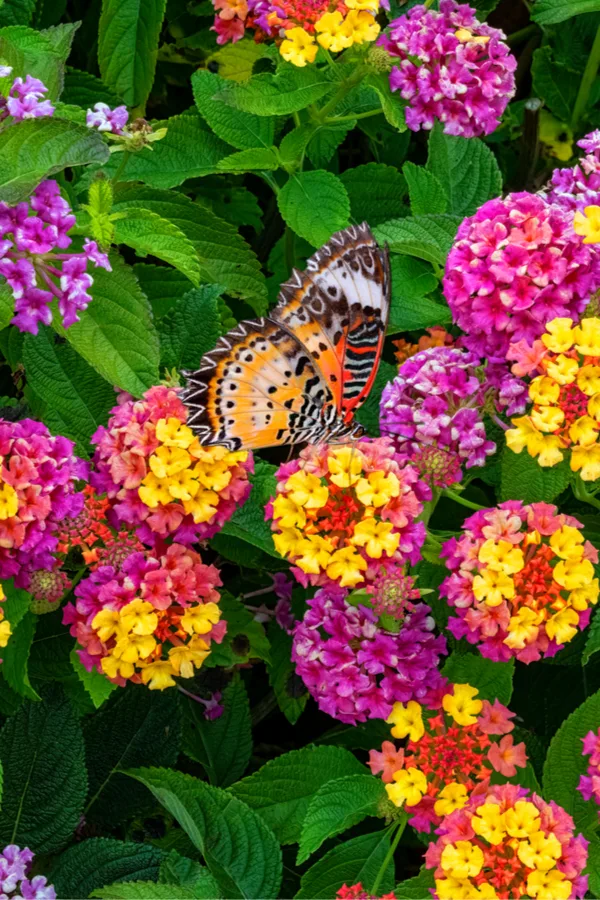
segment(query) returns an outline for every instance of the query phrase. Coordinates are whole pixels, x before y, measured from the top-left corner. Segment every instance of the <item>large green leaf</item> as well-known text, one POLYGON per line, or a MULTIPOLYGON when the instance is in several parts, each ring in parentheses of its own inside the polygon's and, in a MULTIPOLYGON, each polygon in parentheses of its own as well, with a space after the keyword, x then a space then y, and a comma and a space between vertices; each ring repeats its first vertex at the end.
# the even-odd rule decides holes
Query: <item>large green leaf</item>
POLYGON ((6 128, 0 134, 0 200, 12 205, 29 198, 33 190, 43 179, 68 167, 103 163, 108 159, 109 151, 101 136, 86 127, 58 118, 46 117, 27 120, 6 128))
POLYGON ((31 23, 37 4, 37 0, 5 0, 0 8, 0 26, 13 25, 27 25, 31 23))
MULTIPOLYGON (((476 137, 468 139, 444 134, 441 127, 435 127, 430 136, 427 170, 438 179, 448 200, 448 212, 458 216, 469 216, 488 199, 499 196, 502 189, 502 176, 494 155, 488 146, 476 137)), ((406 176, 406 165, 404 171, 406 176)))
POLYGON ((318 247, 328 241, 332 234, 348 225, 350 213, 350 202, 344 186, 340 179, 332 173, 324 170, 314 170, 290 175, 288 180, 277 196, 278 206, 282 216, 291 229, 314 246, 318 247))
POLYGON ((256 813, 230 793, 185 774, 165 769, 138 769, 128 773, 151 790, 155 797, 179 823, 195 846, 203 855, 206 863, 228 898, 263 898, 267 900, 277 897, 282 873, 281 851, 272 832, 256 813))
POLYGON ((101 79, 91 73, 67 66, 65 71, 64 88, 60 98, 65 104, 80 106, 85 109, 92 107, 98 102, 103 102, 112 107, 119 105, 119 98, 103 83, 101 79))
POLYGON ((407 190, 405 180, 396 167, 373 162, 348 169, 339 176, 349 196, 352 217, 357 222, 367 221, 371 227, 402 215, 406 208, 402 202, 407 190))
POLYGON ((13 25, 0 29, 0 56, 4 63, 13 66, 12 76, 20 76, 24 78, 29 74, 40 79, 48 90, 48 95, 51 100, 56 100, 62 91, 66 54, 52 41, 48 34, 20 25, 13 25))
POLYGON ((218 172, 237 174, 255 171, 276 171, 279 167, 279 162, 273 149, 267 148, 256 148, 254 149, 247 149, 231 154, 220 161, 218 167, 218 172))
POLYGON ((266 116, 259 116, 233 108, 221 100, 213 99, 217 93, 227 88, 228 82, 223 78, 204 69, 198 69, 191 78, 195 102, 200 113, 218 137, 239 150, 271 147, 274 141, 275 118, 266 116))
POLYGON ((4 772, 4 788, 0 821, 0 839, 3 844, 15 843, 29 847, 36 853, 52 853, 61 849, 70 839, 80 821, 87 785, 83 739, 80 725, 69 701, 55 684, 44 693, 44 703, 26 702, 5 724, 0 733, 0 759, 4 772))
POLYGON ((88 898, 94 890, 116 882, 157 879, 163 852, 148 843, 125 842, 107 838, 92 838, 75 844, 59 856, 52 867, 50 880, 54 884, 59 897, 70 898, 88 898))
POLYGON ((112 682, 94 668, 90 672, 85 668, 81 662, 77 651, 74 649, 71 653, 71 662, 75 672, 91 701, 95 709, 98 709, 108 698, 114 691, 119 689, 119 686, 112 682))
POLYGON ((161 348, 161 366, 170 369, 196 369, 203 355, 214 347, 221 334, 218 301, 223 289, 218 285, 203 285, 186 293, 162 319, 159 328, 161 348))
POLYGON ((422 900, 430 895, 430 889, 435 888, 433 870, 422 868, 419 874, 396 885, 394 892, 398 900, 422 900))
POLYGON ((269 762, 257 772, 232 786, 231 792, 259 813, 275 834, 282 845, 299 842, 303 823, 311 800, 320 787, 344 775, 363 775, 366 769, 348 750, 333 746, 313 746, 289 752, 269 762))
POLYGON ((558 120, 564 122, 569 122, 576 99, 581 76, 570 69, 554 61, 552 50, 550 46, 543 46, 534 51, 531 69, 533 90, 558 120))
POLYGON ((123 100, 130 107, 144 107, 153 84, 159 37, 166 6, 166 0, 103 0, 98 35, 98 60, 102 78, 123 100))
POLYGON ((514 661, 504 662, 495 662, 485 658, 478 653, 462 653, 454 652, 448 658, 442 670, 443 674, 453 683, 464 684, 469 684, 478 689, 480 699, 486 699, 492 702, 497 699, 505 705, 509 703, 513 689, 514 661))
POLYGON ((501 452, 501 469, 500 500, 519 499, 526 503, 537 502, 551 502, 566 489, 572 476, 567 460, 553 467, 541 467, 536 458, 532 458, 525 450, 518 454, 506 447, 501 452))
POLYGON ((228 668, 246 663, 253 659, 261 659, 266 662, 270 662, 269 645, 263 625, 254 619, 252 612, 239 600, 224 592, 221 597, 220 606, 223 618, 227 624, 227 633, 221 644, 212 643, 211 652, 205 664, 206 668, 221 667, 228 668))
POLYGON ((570 18, 577 15, 596 12, 600 11, 600 0, 537 0, 532 8, 531 15, 532 19, 542 26, 557 24, 570 18))
POLYGON ((200 279, 200 266, 193 244, 181 230, 174 223, 152 211, 141 207, 129 206, 124 217, 117 220, 115 224, 115 243, 122 243, 134 249, 139 256, 150 255, 163 260, 178 269, 197 286, 200 279))
POLYGON ((176 270, 168 267, 145 263, 136 263, 132 268, 143 292, 149 299, 155 319, 159 319, 166 315, 187 292, 192 288, 192 284, 183 274, 176 270))
POLYGON ((443 266, 461 220, 455 216, 444 214, 442 215, 424 215, 392 220, 378 225, 374 230, 374 235, 380 244, 388 243, 392 251, 416 257, 443 266))
POLYGON ((441 214, 448 212, 448 197, 440 181, 433 172, 422 166, 418 166, 411 162, 406 162, 403 167, 402 171, 408 185, 411 211, 413 215, 434 214, 441 214))
POLYGON ((262 74, 253 76, 250 80, 240 83, 228 83, 213 99, 217 102, 222 101, 239 110, 262 116, 288 115, 304 108, 330 93, 337 86, 325 70, 313 67, 299 68, 291 64, 280 66, 277 74, 262 74))
POLYGON ((107 900, 151 900, 192 900, 216 900, 215 888, 218 892, 218 886, 210 874, 208 878, 193 885, 187 886, 167 884, 157 884, 153 882, 132 881, 119 884, 114 884, 92 892, 92 897, 107 900))
POLYGON ((35 702, 41 700, 38 694, 32 687, 29 676, 28 667, 30 652, 36 629, 37 617, 32 613, 28 611, 15 627, 11 622, 12 632, 7 645, 3 652, 2 673, 9 686, 19 694, 35 702))
MULTIPOLYGON (((389 850, 390 845, 388 833, 382 830, 373 834, 368 834, 353 838, 335 847, 326 854, 302 876, 300 889, 296 895, 296 900, 330 900, 344 883, 349 885, 361 882, 368 890, 374 882, 389 850)), ((393 890, 395 880, 394 863, 391 859, 380 884, 381 893, 393 890)))
POLYGON ((309 694, 301 678, 296 674, 294 664, 291 659, 292 639, 276 622, 271 622, 268 628, 268 636, 270 643, 270 663, 267 668, 269 681, 276 697, 279 708, 289 722, 293 725, 297 722, 304 709, 309 698, 309 694))
POLYGON ((279 558, 279 554, 275 548, 272 538, 272 532, 269 523, 265 521, 265 505, 276 493, 275 468, 272 464, 260 460, 255 463, 255 471, 250 480, 253 486, 248 500, 234 514, 221 530, 221 533, 241 539, 255 546, 272 556, 279 558))
POLYGON ((443 325, 451 323, 452 319, 449 308, 426 295, 436 288, 438 282, 429 265, 415 258, 397 255, 391 259, 391 301, 388 333, 403 332, 422 329, 435 325, 443 325))

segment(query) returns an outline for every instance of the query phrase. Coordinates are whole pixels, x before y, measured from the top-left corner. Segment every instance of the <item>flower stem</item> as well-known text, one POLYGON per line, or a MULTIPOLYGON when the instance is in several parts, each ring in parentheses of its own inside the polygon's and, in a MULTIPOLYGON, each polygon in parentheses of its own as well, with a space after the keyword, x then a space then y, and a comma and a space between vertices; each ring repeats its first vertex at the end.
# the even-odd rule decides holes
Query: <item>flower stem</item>
POLYGON ((367 71, 367 66, 358 64, 354 72, 349 78, 342 82, 331 100, 318 110, 316 116, 317 121, 324 122, 344 98, 363 78, 367 71))
POLYGON ((581 478, 579 473, 575 478, 572 485, 574 494, 576 499, 588 504, 600 510, 600 501, 592 494, 588 491, 586 486, 581 478))
POLYGON ((335 117, 330 117, 326 120, 326 124, 335 124, 339 122, 349 122, 366 118, 382 114, 382 108, 368 111, 361 113, 346 115, 335 117))
POLYGON ((112 179, 112 184, 115 185, 118 183, 123 174, 127 164, 130 158, 130 154, 126 149, 122 155, 121 161, 117 169, 115 174, 112 179))
POLYGON ((581 80, 571 119, 571 128, 575 130, 584 111, 588 102, 591 89, 596 77, 600 63, 600 26, 599 26, 589 55, 586 64, 581 80))
POLYGON ((443 496, 456 502, 459 504, 471 509, 478 511, 487 509, 487 507, 480 505, 468 500, 460 495, 460 494, 448 488, 447 488, 442 491, 443 496))
POLYGON ((522 42, 538 30, 538 26, 534 22, 508 35, 505 41, 511 46, 522 42))
POLYGON ((398 823, 396 832, 381 867, 380 867, 371 891, 372 895, 376 896, 388 867, 393 858, 395 852, 404 831, 407 821, 407 814, 404 812, 402 817, 398 823))

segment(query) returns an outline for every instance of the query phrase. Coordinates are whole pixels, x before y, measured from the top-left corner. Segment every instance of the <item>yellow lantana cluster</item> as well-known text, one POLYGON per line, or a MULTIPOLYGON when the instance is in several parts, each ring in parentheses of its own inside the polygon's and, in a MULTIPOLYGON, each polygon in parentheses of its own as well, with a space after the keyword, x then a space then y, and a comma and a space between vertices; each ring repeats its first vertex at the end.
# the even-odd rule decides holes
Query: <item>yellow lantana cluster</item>
POLYGON ((285 38, 280 46, 281 57, 297 66, 303 67, 315 60, 319 45, 328 51, 338 53, 352 46, 374 41, 380 33, 380 25, 374 20, 379 7, 379 0, 344 0, 344 5, 347 9, 344 15, 339 9, 327 12, 317 20, 314 26, 315 35, 299 25, 285 30, 285 38))
MULTIPOLYGON (((0 648, 6 647, 10 636, 11 636, 11 627, 9 621, 5 619, 5 615, 2 606, 0 606, 0 648)), ((7 599, 1 584, 0 586, 0 603, 3 603, 7 599)))

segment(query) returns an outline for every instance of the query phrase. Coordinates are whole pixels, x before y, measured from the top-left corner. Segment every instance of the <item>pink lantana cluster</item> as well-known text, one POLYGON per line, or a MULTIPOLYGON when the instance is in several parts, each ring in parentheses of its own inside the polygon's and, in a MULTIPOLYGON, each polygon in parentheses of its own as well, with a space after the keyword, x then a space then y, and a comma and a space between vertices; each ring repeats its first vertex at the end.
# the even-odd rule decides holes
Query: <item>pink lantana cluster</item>
POLYGON ((83 494, 77 491, 77 480, 87 478, 87 464, 74 455, 74 443, 63 437, 53 437, 43 423, 27 419, 12 423, 0 419, 0 579, 15 577, 17 586, 29 588, 31 574, 40 569, 54 570, 58 538, 57 533, 64 519, 78 515, 83 505, 83 494))
POLYGON ((474 354, 466 350, 442 346, 422 351, 411 357, 401 366, 397 377, 385 387, 381 397, 380 418, 381 433, 393 439, 399 455, 413 464, 419 471, 422 478, 431 486, 444 487, 461 480, 462 474, 461 467, 484 466, 487 455, 495 452, 495 444, 487 439, 482 417, 486 388, 478 373, 480 361, 474 354))
POLYGON ((186 424, 187 411, 176 390, 160 385, 148 390, 139 401, 122 392, 106 428, 101 425, 91 439, 96 446, 91 484, 100 493, 106 493, 113 505, 108 518, 116 525, 126 524, 134 528, 141 542, 152 546, 157 536, 162 538, 171 537, 180 543, 189 544, 212 537, 247 499, 251 488, 248 477, 253 470, 252 455, 246 452, 232 453, 221 447, 202 448, 186 424))
POLYGON ((203 564, 199 554, 175 542, 164 551, 135 552, 129 556, 118 570, 111 566, 101 566, 75 587, 76 602, 65 605, 63 621, 82 648, 78 651, 82 663, 88 671, 97 670, 119 685, 124 685, 126 681, 141 682, 159 690, 176 685, 173 677, 191 678, 209 654, 212 640, 221 643, 226 631, 226 622, 220 621, 219 594, 216 588, 222 584, 217 568, 203 564))
POLYGON ((589 756, 587 774, 581 776, 577 789, 586 801, 593 799, 600 808, 600 728, 595 732, 590 730, 582 740, 583 744, 583 756, 589 756))
POLYGON ((444 292, 456 323, 466 332, 465 345, 478 355, 504 363, 509 344, 524 340, 532 342, 541 335, 547 322, 556 317, 569 317, 577 321, 587 304, 590 296, 600 285, 600 256, 593 247, 586 246, 574 231, 572 215, 550 204, 538 195, 521 192, 485 202, 474 215, 462 221, 447 260, 444 279, 444 292))
POLYGON ((390 72, 390 89, 399 91, 408 104, 405 112, 406 124, 413 131, 432 128, 436 120, 443 123, 445 133, 467 137, 489 134, 495 130, 508 103, 515 93, 514 73, 517 63, 504 40, 504 32, 477 21, 475 10, 465 4, 459 4, 451 0, 441 0, 439 13, 423 5, 415 6, 406 14, 392 21, 387 32, 378 41, 393 57, 399 57, 400 61, 390 72))
POLYGON ((586 153, 575 166, 568 168, 558 168, 554 170, 550 180, 545 189, 546 200, 570 212, 581 211, 588 205, 597 205, 600 195, 600 131, 596 131, 587 135, 577 143, 586 153))
POLYGON ((364 605, 354 606, 346 601, 346 591, 332 586, 318 591, 313 599, 308 601, 308 609, 303 619, 294 627, 292 657, 297 671, 322 711, 343 722, 354 725, 370 718, 388 718, 395 702, 415 700, 429 708, 439 708, 448 681, 437 671, 441 656, 447 652, 445 638, 434 634, 434 622, 430 608, 423 603, 406 603, 396 631, 386 630, 373 610, 364 605))
MULTIPOLYGON (((17 122, 32 118, 48 117, 53 115, 55 108, 46 96, 48 89, 42 81, 28 74, 24 79, 20 77, 15 78, 8 92, 8 97, 0 96, 0 121, 10 116, 17 122)), ((8 66, 0 66, 0 78, 5 78, 11 75, 12 67, 8 66)))
POLYGON ((79 312, 86 309, 92 298, 88 292, 94 280, 86 271, 89 262, 111 271, 107 255, 99 251, 97 243, 86 239, 81 252, 56 252, 67 249, 72 242, 67 232, 75 225, 75 218, 69 205, 62 197, 57 182, 47 179, 35 189, 28 202, 23 202, 12 207, 0 202, 0 274, 6 279, 15 300, 15 315, 11 322, 21 331, 37 334, 39 324, 51 324, 53 316, 50 305, 56 297, 64 328, 68 328, 79 320, 79 312))

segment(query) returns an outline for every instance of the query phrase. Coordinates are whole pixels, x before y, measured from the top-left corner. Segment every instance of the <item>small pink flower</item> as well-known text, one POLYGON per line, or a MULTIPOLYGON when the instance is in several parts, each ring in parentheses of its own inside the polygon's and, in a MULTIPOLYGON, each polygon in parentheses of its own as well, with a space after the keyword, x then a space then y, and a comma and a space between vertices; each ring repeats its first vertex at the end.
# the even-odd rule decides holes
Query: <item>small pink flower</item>
POLYGON ((373 775, 377 775, 381 772, 382 781, 387 784, 392 782, 394 773, 403 767, 404 751, 402 748, 397 749, 395 745, 390 741, 383 741, 381 751, 371 750, 369 756, 369 760, 368 764, 373 775))
POLYGON ((505 706, 495 699, 493 704, 486 700, 483 701, 483 709, 479 721, 480 726, 487 734, 502 735, 507 734, 513 730, 514 724, 510 720, 514 718, 516 714, 512 712, 505 706))

